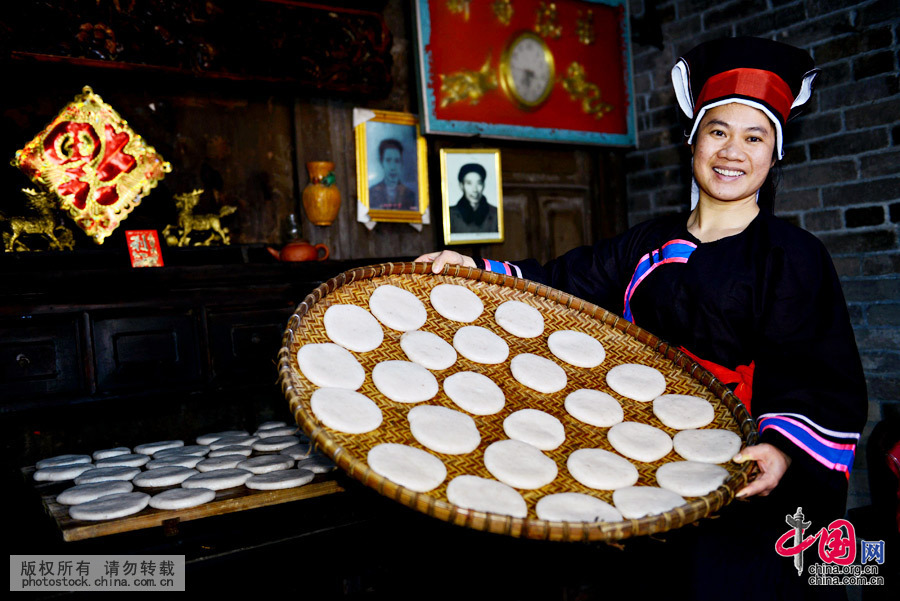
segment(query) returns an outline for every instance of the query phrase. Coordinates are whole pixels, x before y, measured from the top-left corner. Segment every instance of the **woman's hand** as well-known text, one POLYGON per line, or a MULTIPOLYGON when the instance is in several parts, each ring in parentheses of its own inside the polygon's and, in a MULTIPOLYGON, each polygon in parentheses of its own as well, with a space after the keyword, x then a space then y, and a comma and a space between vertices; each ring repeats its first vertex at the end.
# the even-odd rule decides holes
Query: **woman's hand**
POLYGON ((738 492, 736 496, 740 498, 750 497, 754 495, 767 496, 777 486, 791 462, 791 458, 776 447, 766 442, 743 449, 732 460, 740 464, 746 461, 756 461, 761 472, 756 479, 738 492))
POLYGON ((432 268, 432 272, 436 274, 441 272, 445 265, 460 265, 473 268, 477 267, 474 260, 470 256, 462 255, 454 251, 445 250, 443 251, 437 251, 423 255, 415 259, 416 262, 433 262, 432 268))

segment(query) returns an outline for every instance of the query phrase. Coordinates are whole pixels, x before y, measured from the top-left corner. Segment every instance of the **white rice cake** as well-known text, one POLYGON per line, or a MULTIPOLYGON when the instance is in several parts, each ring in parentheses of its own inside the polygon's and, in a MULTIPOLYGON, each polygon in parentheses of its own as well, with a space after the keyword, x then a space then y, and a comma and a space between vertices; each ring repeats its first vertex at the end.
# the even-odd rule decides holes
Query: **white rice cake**
POLYGON ((185 455, 204 456, 208 454, 210 450, 209 445, 198 445, 188 445, 160 450, 153 454, 153 459, 159 459, 168 456, 185 455))
POLYGON ((141 467, 150 461, 150 455, 139 453, 135 453, 131 454, 127 454, 110 457, 96 461, 96 467, 113 467, 117 466, 136 467, 141 467))
POLYGON ((311 449, 311 445, 307 443, 300 443, 286 448, 279 451, 279 454, 285 455, 297 460, 304 459, 309 456, 311 449))
POLYGON ((626 457, 640 461, 650 463, 662 458, 672 450, 673 446, 672 438, 662 430, 646 424, 635 422, 625 421, 611 427, 607 435, 608 440, 615 450, 626 457))
POLYGON ((200 445, 207 445, 220 439, 225 437, 244 436, 249 436, 248 432, 244 430, 228 430, 230 431, 225 431, 214 433, 205 434, 197 437, 196 443, 200 445))
POLYGON ((538 500, 535 509, 539 519, 550 521, 595 523, 600 522, 617 522, 623 519, 621 514, 616 508, 602 500, 587 494, 568 492, 548 495, 538 500))
POLYGON ((665 394, 654 398, 653 403, 653 413, 666 426, 679 430, 702 428, 712 422, 715 416, 714 408, 710 402, 702 398, 694 396, 677 394, 665 394))
POLYGON ((445 407, 430 405, 419 405, 411 409, 408 414, 411 434, 420 443, 429 449, 439 453, 459 455, 468 453, 476 449, 480 443, 481 439, 476 423, 472 418, 465 414, 445 407))
POLYGON ((544 330, 544 319, 539 310, 520 301, 511 300, 503 303, 497 307, 494 316, 497 324, 512 335, 522 338, 534 338, 540 336, 544 330))
POLYGON ((446 479, 447 471, 445 465, 440 459, 420 449, 405 445, 390 443, 382 443, 372 448, 367 455, 368 466, 376 473, 402 486, 418 492, 427 492, 439 486, 446 479))
POLYGON ((90 463, 75 463, 77 464, 59 465, 51 465, 38 470, 34 472, 33 477, 34 481, 62 481, 71 480, 79 476, 86 471, 91 471, 95 470, 96 466, 90 463))
POLYGON ((723 467, 715 464, 690 461, 680 461, 667 463, 659 467, 656 472, 656 479, 661 487, 676 493, 684 497, 697 497, 705 495, 718 488, 728 477, 728 471, 723 467))
POLYGON ((256 436, 244 435, 238 435, 236 436, 232 436, 224 437, 209 443, 211 453, 224 448, 232 446, 241 446, 252 447, 252 445, 260 439, 256 436))
POLYGON ((184 488, 205 488, 213 490, 221 490, 243 485, 246 480, 253 474, 243 469, 232 468, 211 471, 197 474, 190 477, 183 481, 181 485, 184 488))
POLYGON ((104 449, 92 452, 93 459, 97 460, 127 454, 131 454, 131 450, 127 447, 114 447, 116 448, 104 449))
POLYGON ((312 393, 310 402, 311 408, 316 418, 327 427, 342 432, 353 434, 359 434, 373 431, 381 425, 383 417, 381 409, 370 399, 359 392, 337 388, 319 388, 312 393))
POLYGON ((707 463, 720 464, 730 461, 740 450, 742 443, 740 436, 733 432, 722 429, 702 429, 700 430, 684 430, 676 433, 673 439, 674 450, 682 457, 687 460, 707 463))
POLYGON ((56 502, 63 505, 75 505, 95 500, 99 498, 113 494, 119 494, 133 491, 133 484, 129 481, 104 481, 101 482, 81 484, 67 489, 61 493, 56 498, 56 502))
POLYGON ((334 343, 323 343, 319 344, 307 344, 301 347, 297 353, 298 365, 302 374, 316 386, 321 387, 335 387, 356 390, 361 387, 365 379, 365 371, 360 363, 348 350, 334 343))
POLYGON ((514 488, 527 490, 538 489, 552 482, 558 474, 558 469, 555 461, 530 444, 517 440, 500 440, 489 445, 484 452, 484 465, 491 474, 500 481, 514 488))
POLYGON ((453 340, 453 346, 462 356, 474 362, 484 364, 499 364, 505 362, 509 355, 509 346, 501 337, 487 329, 479 326, 463 326, 456 331, 453 340))
POLYGON ((277 420, 271 420, 259 424, 258 428, 259 430, 274 428, 288 426, 288 422, 277 420))
MULTIPOLYGON (((236 468, 239 464, 248 458, 242 454, 229 454, 227 455, 221 455, 213 457, 209 457, 200 462, 196 466, 197 472, 207 472, 224 469, 236 468)), ((250 451, 249 447, 242 447, 250 451)))
POLYGON ((135 486, 146 488, 156 488, 160 487, 178 485, 188 478, 198 473, 198 470, 180 466, 169 466, 157 469, 145 471, 136 475, 132 481, 135 486))
POLYGON ((194 507, 207 503, 215 499, 217 493, 211 489, 201 488, 194 488, 190 489, 180 488, 176 488, 161 492, 153 496, 149 501, 150 507, 161 510, 176 510, 194 507))
POLYGON ((137 445, 134 449, 134 454, 139 454, 152 455, 161 450, 184 446, 184 441, 180 440, 168 440, 166 441, 161 441, 137 445))
POLYGON ((505 404, 505 395, 500 387, 488 377, 477 372, 463 371, 452 375, 444 379, 443 384, 444 390, 447 395, 457 406, 474 415, 492 415, 501 411, 505 404))
POLYGON ((511 516, 517 518, 523 518, 527 516, 527 505, 520 493, 510 486, 497 481, 470 475, 456 476, 447 486, 447 497, 449 502, 459 507, 483 512, 511 516))
POLYGON ((504 431, 509 438, 519 440, 544 451, 556 449, 565 441, 566 436, 563 424, 555 417, 545 412, 533 409, 527 408, 511 413, 503 422, 504 431))
POLYGON ((297 433, 297 427, 293 426, 285 426, 281 427, 275 427, 264 429, 259 429, 253 434, 260 438, 265 438, 275 436, 292 435, 297 433))
POLYGON ((390 360, 380 362, 373 368, 372 379, 377 389, 387 398, 394 401, 404 403, 417 403, 431 399, 439 392, 439 385, 433 374, 425 368, 418 364, 408 361, 390 360))
POLYGON ((336 469, 336 464, 329 458, 319 454, 313 454, 310 456, 297 462, 297 468, 311 471, 317 474, 327 473, 336 469))
POLYGON ((470 323, 474 321, 482 314, 484 306, 482 301, 475 293, 465 286, 449 284, 439 284, 432 289, 429 296, 432 306, 440 315, 448 320, 465 323, 470 323))
POLYGON ((152 470, 164 467, 178 466, 180 467, 193 468, 204 459, 203 456, 191 455, 170 455, 157 459, 153 459, 143 467, 147 470, 152 470))
POLYGON ((514 357, 510 363, 510 369, 513 376, 518 382, 536 391, 547 394, 557 392, 565 387, 567 383, 567 377, 565 371, 557 364, 551 360, 529 353, 523 353, 514 357))
POLYGON ((666 385, 665 378, 662 373, 650 366, 629 363, 615 366, 608 371, 606 378, 606 382, 613 391, 627 398, 642 402, 648 402, 664 393, 666 385))
POLYGON ((315 475, 312 471, 304 469, 286 469, 252 476, 245 482, 245 486, 250 489, 259 490, 275 490, 300 487, 312 481, 315 475))
POLYGON ((71 506, 68 513, 73 519, 89 521, 94 521, 120 518, 137 513, 147 507, 151 495, 139 492, 129 492, 105 496, 89 502, 71 506))
POLYGON ((569 414, 580 421, 598 427, 609 427, 624 421, 624 412, 619 401, 605 392, 589 389, 579 389, 566 396, 564 407, 569 414))
POLYGON ((639 478, 639 473, 633 464, 626 459, 616 454, 602 449, 592 448, 577 449, 567 458, 567 469, 576 480, 589 488, 601 490, 614 490, 636 484, 639 478))
POLYGON ((369 301, 369 308, 372 314, 383 324, 392 329, 400 331, 409 331, 419 329, 427 321, 427 313, 424 305, 413 293, 393 285, 380 285, 371 295, 369 301))
POLYGON ((238 464, 237 468, 246 470, 256 474, 262 474, 275 471, 288 469, 294 466, 294 459, 288 456, 277 454, 279 455, 264 455, 250 458, 245 460, 238 464))
POLYGON ((566 362, 577 367, 588 368, 593 368, 601 364, 605 359, 605 349, 599 341, 587 334, 572 330, 559 330, 551 334, 547 340, 548 347, 552 354, 566 362))
POLYGON ((253 450, 261 452, 276 452, 299 443, 299 438, 295 436, 277 436, 262 439, 255 441, 252 445, 253 450))
POLYGON ((211 451, 208 453, 207 458, 213 458, 222 456, 235 455, 250 456, 252 453, 252 446, 246 445, 229 445, 211 451))
POLYGON ((65 454, 57 456, 43 459, 36 462, 35 467, 38 470, 49 467, 82 463, 91 463, 91 456, 83 454, 65 454))
POLYGON ((685 499, 672 491, 656 487, 646 486, 632 486, 618 489, 613 492, 613 502, 616 507, 626 519, 638 519, 646 516, 660 514, 686 503, 685 499))
POLYGON ((384 332, 381 326, 371 313, 359 306, 348 304, 337 304, 329 307, 325 312, 323 320, 327 335, 335 343, 349 350, 362 353, 373 350, 383 344, 384 332))
POLYGON ((99 468, 87 471, 76 477, 74 480, 76 484, 80 484, 93 483, 114 480, 126 481, 131 480, 141 471, 140 468, 127 466, 112 466, 99 468))
POLYGON ((441 371, 450 367, 457 361, 457 353, 453 346, 434 333, 417 330, 403 333, 400 339, 400 345, 409 360, 431 370, 441 371))

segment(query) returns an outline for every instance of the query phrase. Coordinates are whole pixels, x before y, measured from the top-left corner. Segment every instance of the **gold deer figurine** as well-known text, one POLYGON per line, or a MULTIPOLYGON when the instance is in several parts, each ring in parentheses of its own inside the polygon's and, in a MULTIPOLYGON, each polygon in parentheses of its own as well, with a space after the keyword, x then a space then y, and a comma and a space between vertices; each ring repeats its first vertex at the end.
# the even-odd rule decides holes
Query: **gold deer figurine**
POLYGON ((72 233, 66 226, 58 224, 56 211, 53 211, 57 201, 54 192, 26 188, 22 190, 26 197, 27 206, 38 215, 30 216, 7 216, 0 210, 0 223, 6 222, 8 231, 3 233, 4 248, 6 252, 41 250, 39 247, 34 247, 35 237, 42 238, 46 241, 48 250, 71 250, 74 246, 74 238, 72 233))
POLYGON ((178 210, 177 224, 168 224, 163 231, 163 235, 168 245, 181 247, 190 246, 210 246, 217 237, 223 245, 230 244, 229 229, 221 225, 221 219, 232 214, 238 209, 234 206, 224 206, 220 208, 219 213, 193 214, 193 210, 197 205, 204 190, 196 189, 189 193, 179 194, 174 196, 178 210), (197 242, 191 242, 191 233, 209 232, 209 236, 205 240, 197 242))

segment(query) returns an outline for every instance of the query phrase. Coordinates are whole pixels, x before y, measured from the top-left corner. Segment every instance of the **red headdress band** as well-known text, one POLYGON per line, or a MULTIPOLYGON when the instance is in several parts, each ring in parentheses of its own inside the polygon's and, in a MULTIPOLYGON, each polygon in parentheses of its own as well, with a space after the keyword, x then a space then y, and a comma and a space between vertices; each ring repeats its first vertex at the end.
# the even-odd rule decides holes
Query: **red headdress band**
POLYGON ((750 68, 737 68, 720 73, 710 77, 704 85, 697 99, 695 109, 712 100, 737 95, 761 100, 773 108, 777 112, 783 124, 789 115, 794 98, 790 88, 779 76, 769 71, 750 68))

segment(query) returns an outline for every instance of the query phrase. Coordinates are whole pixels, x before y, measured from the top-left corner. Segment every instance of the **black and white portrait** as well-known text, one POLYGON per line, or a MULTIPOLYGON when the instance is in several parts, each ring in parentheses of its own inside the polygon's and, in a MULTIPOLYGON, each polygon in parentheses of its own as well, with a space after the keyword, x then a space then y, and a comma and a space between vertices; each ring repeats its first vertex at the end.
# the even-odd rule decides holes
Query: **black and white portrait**
POLYGON ((441 151, 445 244, 462 243, 499 242, 503 239, 501 199, 502 193, 498 150, 484 149, 470 150, 445 149, 441 151))

